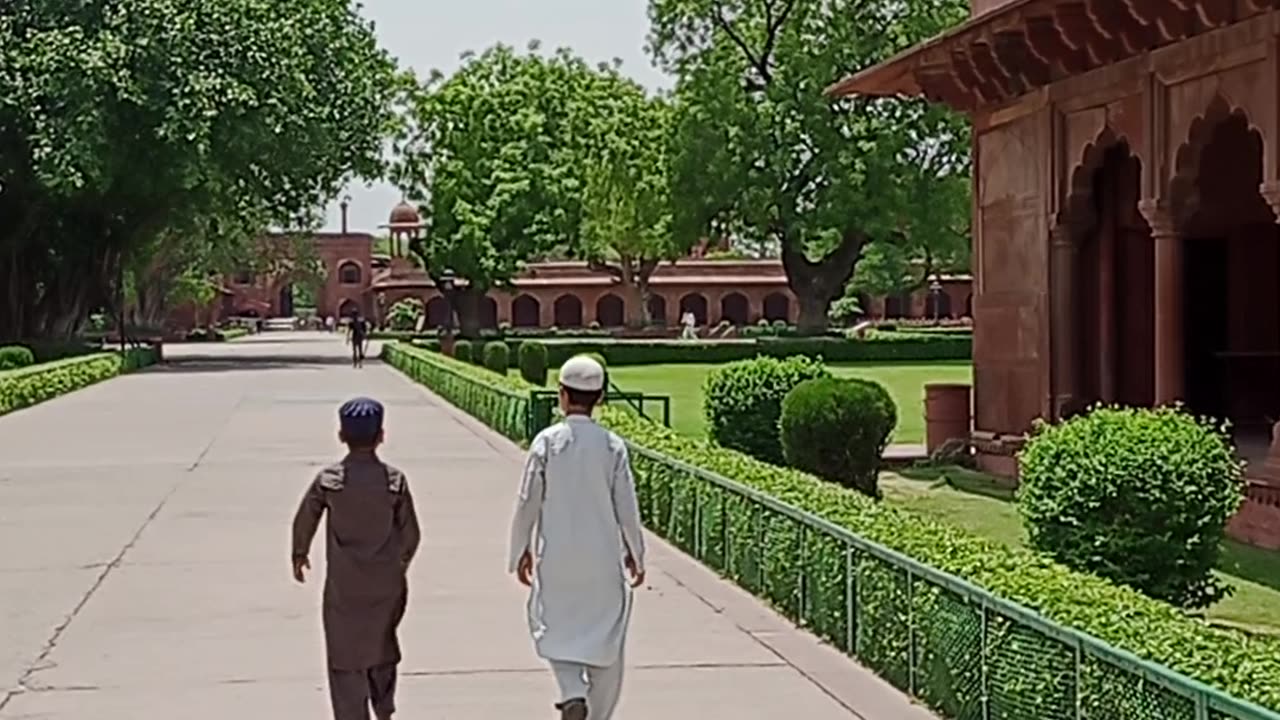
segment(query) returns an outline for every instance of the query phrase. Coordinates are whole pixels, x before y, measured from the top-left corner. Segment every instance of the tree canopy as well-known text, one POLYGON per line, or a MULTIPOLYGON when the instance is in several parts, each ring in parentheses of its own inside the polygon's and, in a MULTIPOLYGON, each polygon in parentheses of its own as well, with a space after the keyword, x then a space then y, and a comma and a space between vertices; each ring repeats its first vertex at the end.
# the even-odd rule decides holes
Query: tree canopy
POLYGON ((118 281, 129 263, 145 268, 157 251, 181 266, 171 277, 183 276, 191 259, 210 256, 192 245, 243 242, 271 225, 305 226, 351 175, 378 176, 397 78, 394 62, 377 45, 371 25, 345 0, 37 0, 0 7, 0 183, 0 309, 0 339, 73 333, 93 306, 108 305, 123 289, 118 281))
MULTIPOLYGON (((963 19, 968 5, 962 0, 922 0, 910 3, 854 0, 650 0, 654 60, 678 77, 674 183, 676 232, 741 237, 754 244, 777 244, 799 304, 801 325, 810 330, 825 326, 829 303, 842 294, 864 249, 871 244, 926 240, 941 220, 920 210, 919 198, 968 190, 954 179, 967 177, 968 133, 963 120, 947 111, 920 102, 828 98, 822 91, 841 73, 866 67, 963 19)), ((938 208, 969 210, 966 204, 946 200, 938 208)), ((940 222, 947 227, 968 224, 949 217, 940 222)))
POLYGON ((404 135, 398 143, 394 176, 405 193, 421 205, 425 231, 413 248, 438 284, 447 269, 456 277, 452 298, 465 334, 478 330, 478 302, 489 289, 508 286, 526 261, 559 252, 581 257, 640 291, 654 263, 670 254, 666 160, 668 106, 619 73, 615 65, 593 66, 566 49, 544 56, 534 42, 526 53, 500 45, 468 58, 449 78, 436 73, 410 95, 404 135))

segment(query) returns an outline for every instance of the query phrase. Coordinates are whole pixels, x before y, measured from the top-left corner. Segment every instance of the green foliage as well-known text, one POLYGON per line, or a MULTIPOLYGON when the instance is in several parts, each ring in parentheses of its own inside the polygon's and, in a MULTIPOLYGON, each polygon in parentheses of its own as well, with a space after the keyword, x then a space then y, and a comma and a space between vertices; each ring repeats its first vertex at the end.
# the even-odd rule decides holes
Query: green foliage
POLYGON ((31 349, 24 346, 5 346, 0 348, 0 371, 8 370, 25 367, 31 365, 35 362, 35 357, 31 349))
MULTIPOLYGON (((1073 653, 1060 642, 995 612, 988 613, 988 649, 980 653, 981 606, 957 601, 954 596, 917 579, 913 604, 909 602, 903 572, 863 552, 850 558, 856 574, 856 645, 849 647, 843 619, 846 608, 845 543, 825 540, 823 533, 807 532, 807 551, 802 554, 798 523, 769 515, 757 526, 753 503, 735 498, 723 502, 707 481, 633 452, 632 459, 645 523, 856 658, 905 690, 908 686, 906 659, 917 658, 915 691, 949 717, 966 717, 982 704, 979 653, 992 670, 985 680, 1010 717, 1022 720, 1070 716, 1075 711, 1073 653), (693 551, 694 505, 700 507, 702 543, 693 551), (803 608, 796 601, 800 574, 807 576, 808 602, 803 608), (729 536, 727 558, 719 539, 729 536), (908 640, 914 635, 915 653, 908 652, 908 640)), ((1132 654, 1268 708, 1280 711, 1280 640, 1214 628, 1172 606, 1091 575, 1073 571, 1036 553, 988 541, 961 529, 901 510, 802 472, 768 464, 710 443, 682 437, 617 406, 601 409, 598 419, 630 442, 729 479, 841 527, 863 539, 884 546, 1132 654)), ((1086 656, 1079 676, 1081 701, 1091 717, 1148 718, 1162 691, 1157 684, 1086 656)))
POLYGON ((1202 608, 1219 601, 1229 591, 1214 575, 1226 522, 1240 506, 1243 495, 1242 466, 1226 433, 1175 408, 1153 410, 1100 407, 1057 425, 1039 424, 1019 458, 1021 482, 1017 500, 1032 546, 1066 565, 1131 586, 1155 598, 1190 608, 1202 608))
POLYGON ((969 133, 963 117, 924 102, 868 99, 832 99, 822 92, 839 72, 868 67, 967 18, 969 4, 963 0, 929 0, 907 3, 869 2, 862 0, 797 0, 783 4, 745 0, 651 0, 651 47, 657 63, 677 77, 676 155, 673 161, 674 224, 677 234, 712 235, 778 248, 799 303, 800 325, 807 333, 825 326, 829 302, 842 295, 864 248, 873 243, 915 243, 933 247, 937 237, 968 237, 969 133))
POLYGON ((527 441, 530 401, 530 392, 534 387, 523 380, 504 373, 500 375, 473 364, 401 343, 389 343, 383 346, 382 359, 415 381, 421 383, 446 400, 512 440, 527 441))
POLYGON ((453 358, 459 361, 467 363, 475 363, 475 356, 474 347, 471 341, 464 339, 459 339, 454 342, 453 354, 453 358))
POLYGON ((394 63, 377 44, 371 24, 345 0, 83 0, 72 7, 58 1, 0 4, 1 129, 0 175, 6 183, 0 199, 0 273, 9 283, 10 306, 0 319, 0 338, 67 335, 96 307, 116 308, 122 264, 133 290, 135 311, 146 325, 173 291, 207 296, 206 282, 222 249, 254 237, 267 227, 309 227, 316 211, 352 176, 378 177, 397 79, 394 63), (160 276, 174 283, 138 282, 160 276))
POLYGON ((391 306, 387 314, 387 323, 393 331, 410 331, 415 330, 418 322, 425 314, 425 306, 420 298, 403 298, 391 306))
POLYGON ((124 353, 99 353, 33 365, 14 370, 0 372, 0 416, 27 407, 154 363, 157 353, 151 348, 130 350, 124 353))
POLYGON ((887 390, 878 383, 861 379, 825 377, 805 381, 795 386, 783 399, 780 421, 780 440, 787 464, 832 482, 856 489, 871 497, 879 498, 878 477, 882 456, 897 420, 897 409, 887 390))
POLYGON ((484 344, 483 363, 486 368, 495 373, 506 374, 509 370, 511 358, 510 347, 503 341, 492 341, 484 344))
POLYGON ((831 376, 822 362, 806 356, 795 356, 784 359, 765 357, 738 361, 712 370, 706 378, 704 388, 704 409, 711 438, 723 446, 739 450, 764 461, 779 465, 785 462, 779 434, 779 422, 784 397, 795 387, 806 380, 831 376))
POLYGON ((866 314, 857 297, 846 295, 834 301, 828 311, 829 319, 839 327, 849 327, 866 314))
POLYGON ((546 344, 535 341, 524 341, 517 346, 518 363, 521 377, 527 382, 540 387, 545 387, 548 381, 549 367, 549 358, 546 344))

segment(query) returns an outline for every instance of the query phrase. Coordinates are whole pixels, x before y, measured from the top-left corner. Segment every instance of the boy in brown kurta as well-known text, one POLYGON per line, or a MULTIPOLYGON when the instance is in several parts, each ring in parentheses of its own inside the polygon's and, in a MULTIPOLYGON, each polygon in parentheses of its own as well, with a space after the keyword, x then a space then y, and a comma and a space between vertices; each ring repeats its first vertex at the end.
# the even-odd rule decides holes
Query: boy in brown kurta
POLYGON ((407 571, 421 538, 413 501, 404 473, 382 462, 376 452, 383 439, 383 406, 375 400, 358 397, 339 408, 340 438, 350 449, 344 460, 319 472, 304 496, 293 524, 292 558, 294 578, 303 583, 309 565, 309 549, 322 517, 327 511, 326 548, 328 566, 323 596, 323 619, 328 659, 330 691, 335 720, 368 720, 370 705, 377 720, 389 720, 396 709, 394 700, 400 651, 396 632, 407 602, 407 571))

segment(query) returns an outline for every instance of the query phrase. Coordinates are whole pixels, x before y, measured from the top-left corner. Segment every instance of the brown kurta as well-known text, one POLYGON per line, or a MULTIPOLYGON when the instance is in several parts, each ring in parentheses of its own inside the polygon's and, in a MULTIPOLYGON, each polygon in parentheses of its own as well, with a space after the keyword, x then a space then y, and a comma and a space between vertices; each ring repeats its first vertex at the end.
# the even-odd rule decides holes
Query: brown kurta
POLYGON ((412 498, 404 473, 380 461, 374 453, 352 453, 339 463, 320 471, 302 500, 293 524, 293 557, 306 557, 322 516, 328 514, 326 533, 327 571, 323 599, 323 618, 329 667, 334 670, 361 671, 401 661, 401 655, 396 632, 407 602, 406 570, 420 543, 420 531, 412 498))

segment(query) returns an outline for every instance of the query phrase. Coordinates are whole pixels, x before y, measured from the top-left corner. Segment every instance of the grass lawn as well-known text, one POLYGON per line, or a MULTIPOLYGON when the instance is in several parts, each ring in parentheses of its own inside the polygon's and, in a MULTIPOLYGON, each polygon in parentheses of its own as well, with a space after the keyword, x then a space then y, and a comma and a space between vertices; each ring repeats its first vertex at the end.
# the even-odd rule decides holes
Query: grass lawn
MULTIPOLYGON (((829 364, 833 373, 840 376, 864 378, 880 382, 888 389, 898 406, 898 425, 892 441, 898 443, 924 443, 923 386, 930 382, 971 382, 971 364, 966 361, 921 364, 829 364)), ((703 364, 672 364, 668 365, 630 366, 610 368, 611 381, 624 391, 662 394, 672 397, 672 427, 682 434, 701 437, 706 432, 703 411, 703 382, 708 372, 717 365, 703 364)))
MULTIPOLYGON (((1013 546, 1025 545, 1026 535, 1013 501, 1013 491, 998 484, 986 475, 957 468, 913 470, 882 474, 881 485, 887 501, 942 522, 961 527, 984 537, 1013 546)), ((1228 540, 1224 543, 1219 573, 1235 590, 1235 594, 1208 610, 1208 618, 1215 623, 1280 636, 1280 552, 1267 551, 1228 540)))

